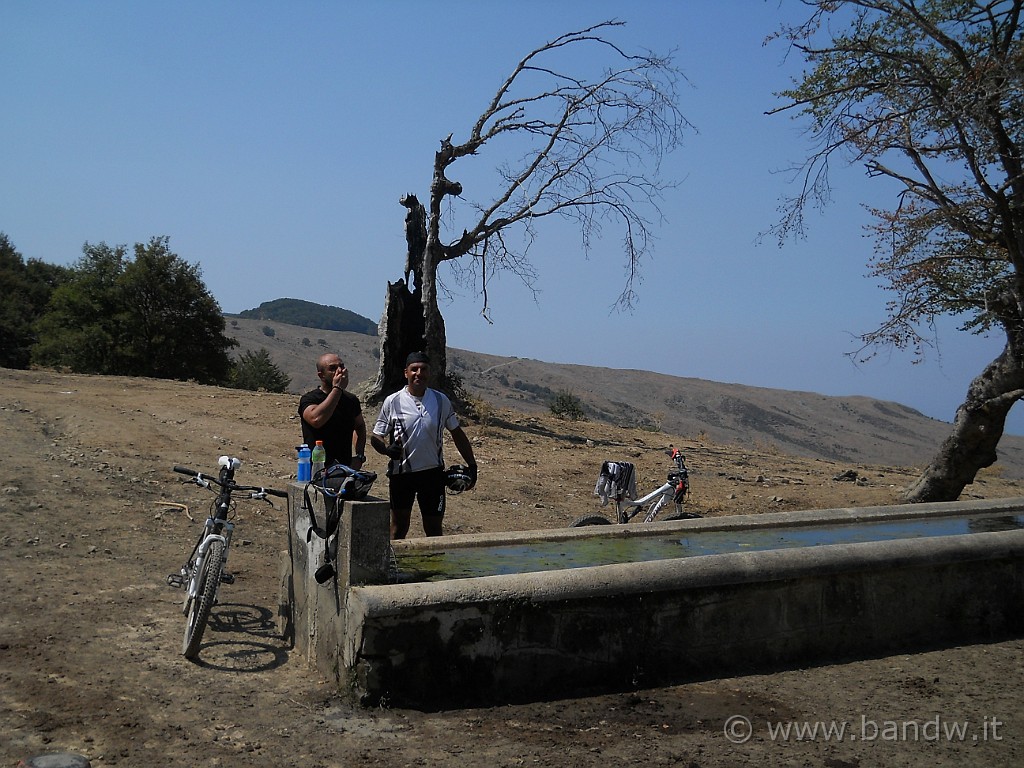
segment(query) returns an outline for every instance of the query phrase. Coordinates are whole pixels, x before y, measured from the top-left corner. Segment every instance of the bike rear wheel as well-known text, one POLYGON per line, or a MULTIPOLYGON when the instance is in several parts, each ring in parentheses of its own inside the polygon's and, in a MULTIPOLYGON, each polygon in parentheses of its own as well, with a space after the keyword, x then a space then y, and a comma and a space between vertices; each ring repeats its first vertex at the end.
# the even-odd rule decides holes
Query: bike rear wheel
POLYGON ((186 626, 183 644, 183 653, 186 658, 191 660, 197 657, 204 632, 214 605, 223 567, 224 549, 224 542, 216 540, 211 542, 204 559, 201 571, 198 575, 198 588, 196 596, 192 601, 186 619, 186 626))
POLYGON ((599 515, 585 515, 572 522, 569 527, 581 527, 595 525, 610 525, 613 523, 608 519, 599 515))

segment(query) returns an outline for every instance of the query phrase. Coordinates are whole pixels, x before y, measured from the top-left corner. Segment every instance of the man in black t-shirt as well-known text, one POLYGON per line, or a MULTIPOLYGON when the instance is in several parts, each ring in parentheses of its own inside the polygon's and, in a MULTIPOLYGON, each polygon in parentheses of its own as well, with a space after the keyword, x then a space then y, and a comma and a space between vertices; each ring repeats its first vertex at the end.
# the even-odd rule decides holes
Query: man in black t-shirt
POLYGON ((326 465, 341 463, 359 470, 365 461, 366 428, 358 397, 345 390, 349 382, 348 370, 338 355, 330 353, 321 356, 317 362, 317 373, 321 386, 301 396, 298 409, 302 426, 302 439, 311 449, 317 440, 323 441, 326 454, 326 465))

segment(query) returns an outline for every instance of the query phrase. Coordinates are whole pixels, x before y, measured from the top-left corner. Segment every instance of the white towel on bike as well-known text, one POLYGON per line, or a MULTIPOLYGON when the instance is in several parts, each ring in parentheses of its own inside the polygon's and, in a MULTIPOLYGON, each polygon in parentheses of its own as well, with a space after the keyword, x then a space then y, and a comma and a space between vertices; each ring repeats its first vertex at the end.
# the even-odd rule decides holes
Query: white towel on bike
POLYGON ((627 462, 603 462, 594 493, 601 498, 601 505, 605 507, 610 497, 619 500, 625 498, 635 500, 637 495, 636 490, 636 476, 634 464, 627 462))

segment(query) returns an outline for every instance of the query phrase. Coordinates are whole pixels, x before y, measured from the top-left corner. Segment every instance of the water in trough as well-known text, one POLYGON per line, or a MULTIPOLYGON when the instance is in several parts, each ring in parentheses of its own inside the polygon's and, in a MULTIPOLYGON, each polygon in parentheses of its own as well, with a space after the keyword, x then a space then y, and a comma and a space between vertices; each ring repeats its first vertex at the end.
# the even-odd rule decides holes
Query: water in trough
POLYGON ((410 550, 397 553, 398 579, 400 584, 563 569, 762 550, 885 541, 889 540, 1006 531, 1024 528, 1023 514, 976 515, 818 524, 780 527, 755 527, 742 529, 677 531, 660 535, 614 536, 596 536, 565 540, 540 540, 507 545, 463 546, 442 549, 410 550))

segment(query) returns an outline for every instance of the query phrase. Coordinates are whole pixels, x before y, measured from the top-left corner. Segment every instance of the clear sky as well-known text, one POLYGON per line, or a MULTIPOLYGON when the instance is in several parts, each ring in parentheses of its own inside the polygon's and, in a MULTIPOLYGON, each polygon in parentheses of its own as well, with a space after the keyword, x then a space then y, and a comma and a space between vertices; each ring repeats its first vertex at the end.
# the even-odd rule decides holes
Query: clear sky
MULTIPOLYGON (((175 253, 200 267, 207 286, 229 314, 282 296, 341 306, 378 321, 388 282, 401 278, 405 258, 403 193, 427 198, 433 155, 443 137, 461 140, 520 56, 560 34, 613 18, 627 23, 613 38, 626 46, 675 53, 675 62, 688 78, 680 107, 697 129, 671 157, 664 174, 681 182, 661 203, 665 215, 634 313, 610 312, 622 286, 622 254, 615 236, 595 243, 588 261, 569 233, 542 225, 530 256, 539 274, 537 300, 510 275, 489 286, 492 325, 480 315, 481 297, 460 288, 443 307, 450 346, 482 352, 837 395, 864 395, 907 404, 934 418, 951 421, 971 379, 1002 349, 1002 339, 963 335, 952 321, 940 327, 939 346, 924 364, 912 365, 910 354, 888 354, 855 366, 845 354, 857 348, 856 334, 871 330, 883 319, 887 295, 866 272, 873 245, 863 234, 864 203, 892 206, 898 191, 852 167, 833 166, 833 204, 821 214, 810 213, 808 238, 783 244, 757 238, 777 220, 779 200, 794 190, 784 169, 806 156, 811 144, 799 121, 766 115, 801 64, 778 45, 762 45, 766 34, 803 11, 795 0, 591 0, 491 2, 480 0, 306 1, 0 0, 0 228, 24 257, 69 264, 81 257, 83 243, 133 244, 166 234, 175 253)), ((490 191, 473 189, 471 165, 454 164, 449 175, 465 184, 464 197, 486 200, 490 191)), ((1024 416, 1014 411, 1008 429, 1024 435, 1024 416)), ((498 164, 485 150, 473 163, 498 164)))

